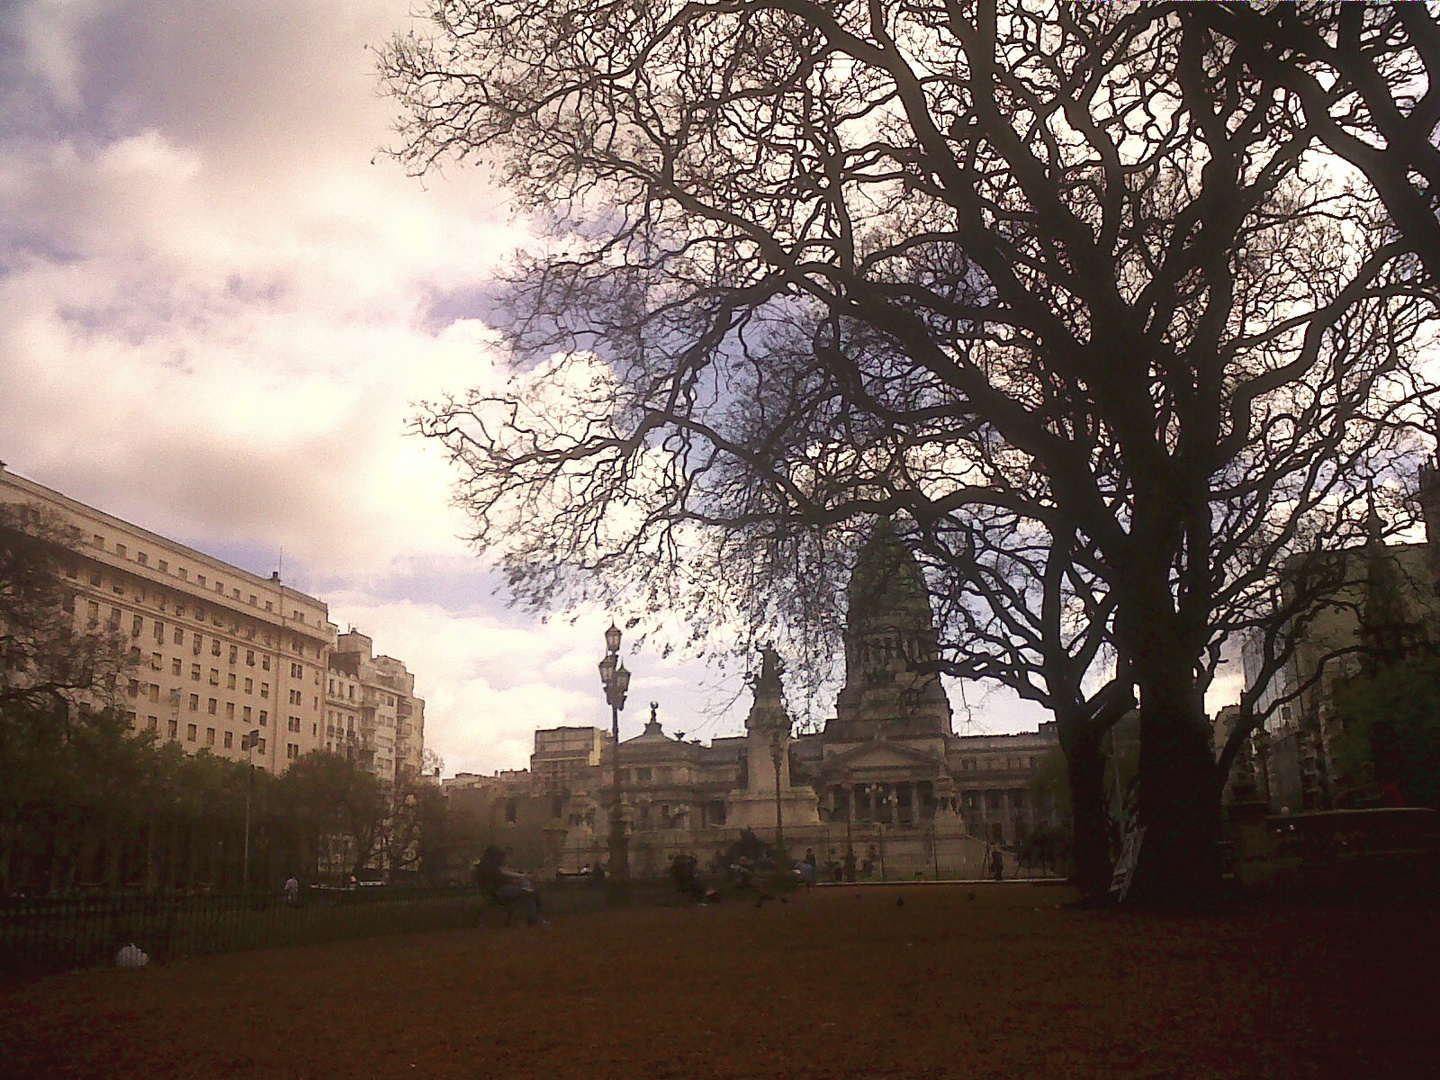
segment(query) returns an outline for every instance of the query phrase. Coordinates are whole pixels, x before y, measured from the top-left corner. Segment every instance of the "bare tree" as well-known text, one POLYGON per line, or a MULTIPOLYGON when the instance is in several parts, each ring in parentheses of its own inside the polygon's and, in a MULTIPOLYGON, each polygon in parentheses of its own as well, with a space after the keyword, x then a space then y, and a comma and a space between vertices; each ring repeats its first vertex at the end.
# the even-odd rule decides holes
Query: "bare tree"
POLYGON ((83 632, 75 629, 74 590, 68 586, 64 568, 76 566, 74 530, 40 508, 22 504, 0 504, 0 718, 13 724, 30 715, 62 732, 72 713, 83 706, 94 710, 114 702, 118 677, 131 665, 126 642, 118 631, 96 623, 83 632))
POLYGON ((1431 276, 1440 279, 1440 152, 1434 137, 1440 122, 1440 24, 1431 5, 1416 3, 1378 5, 1347 3, 1285 4, 1229 2, 1185 7, 1179 16, 1201 22, 1234 41, 1238 56, 1262 77, 1288 89, 1294 129, 1311 131, 1332 152, 1360 172, 1383 201, 1401 239, 1422 262, 1431 276))
POLYGON ((945 603, 951 670, 999 679, 1055 709, 1077 762, 1133 691, 1142 710, 1141 819, 1149 829, 1134 894, 1162 903, 1204 893, 1217 878, 1218 791, 1203 698, 1227 635, 1264 621, 1277 567, 1288 554, 1360 534, 1354 494, 1404 456, 1408 410, 1430 390, 1415 374, 1415 345, 1431 300, 1383 211, 1365 193, 1328 180, 1325 150, 1308 128, 1273 122, 1294 115, 1291 89, 1246 65, 1228 39, 1164 6, 734 1, 624 6, 577 0, 543 6, 434 2, 432 32, 398 37, 381 56, 387 84, 405 108, 397 154, 419 173, 447 160, 488 154, 523 207, 552 225, 548 249, 517 264, 509 336, 522 373, 506 395, 463 394, 428 406, 419 427, 449 447, 480 545, 502 553, 516 595, 541 605, 637 584, 654 605, 682 596, 691 615, 771 607, 733 583, 778 565, 798 574, 833 566, 833 535, 882 515, 903 517, 945 603))

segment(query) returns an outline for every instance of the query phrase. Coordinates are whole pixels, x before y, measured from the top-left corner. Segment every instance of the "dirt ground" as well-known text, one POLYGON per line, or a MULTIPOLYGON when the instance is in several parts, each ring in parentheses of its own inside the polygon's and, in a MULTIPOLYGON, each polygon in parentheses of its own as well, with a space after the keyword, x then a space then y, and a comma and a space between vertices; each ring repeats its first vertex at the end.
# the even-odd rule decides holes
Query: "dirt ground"
POLYGON ((1218 916, 1158 917, 1069 909, 1067 889, 1018 884, 825 888, 782 904, 636 909, 559 917, 546 929, 498 926, 212 957, 147 969, 76 972, 0 985, 0 1074, 41 1080, 72 1077, 328 1077, 807 1078, 875 1077, 1040 1078, 1388 1078, 1440 1076, 1440 1015, 1436 1015, 1440 912, 1426 906, 1246 908, 1218 916))

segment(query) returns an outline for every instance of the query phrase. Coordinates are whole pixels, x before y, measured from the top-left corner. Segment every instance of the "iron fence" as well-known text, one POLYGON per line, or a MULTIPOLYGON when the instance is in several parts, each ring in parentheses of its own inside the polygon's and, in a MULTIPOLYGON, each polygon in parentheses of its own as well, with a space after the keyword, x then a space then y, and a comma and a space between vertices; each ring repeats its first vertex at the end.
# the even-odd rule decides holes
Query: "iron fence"
MULTIPOLYGON (((95 895, 0 899, 0 973, 20 974, 116 964, 122 950, 134 945, 149 963, 165 963, 186 957, 401 933, 465 928, 496 920, 472 887, 361 887, 354 889, 309 888, 293 904, 274 894, 128 895, 95 895)), ((570 913, 603 907, 605 892, 588 882, 561 882, 542 885, 546 913, 570 913)), ((674 894, 666 882, 637 883, 631 902, 646 906, 670 901, 674 894)))

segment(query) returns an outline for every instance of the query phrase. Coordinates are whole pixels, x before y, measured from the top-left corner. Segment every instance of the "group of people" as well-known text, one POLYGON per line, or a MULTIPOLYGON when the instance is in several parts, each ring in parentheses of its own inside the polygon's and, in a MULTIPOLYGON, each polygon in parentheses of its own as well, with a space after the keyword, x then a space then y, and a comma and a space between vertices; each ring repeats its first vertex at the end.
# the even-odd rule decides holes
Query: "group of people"
MULTIPOLYGON (((476 881, 481 891, 503 904, 518 908, 531 926, 548 925, 543 916, 540 895, 531 877, 503 868, 507 853, 494 845, 487 848, 475 868, 476 881)), ((696 856, 690 853, 678 853, 672 859, 669 874, 677 893, 699 905, 720 900, 720 894, 700 872, 696 856)), ((754 865, 742 857, 728 867, 729 876, 736 889, 759 889, 754 865)), ((807 890, 816 884, 819 871, 814 849, 809 849, 795 870, 801 883, 807 890)), ((856 881, 856 856, 850 851, 842 863, 831 863, 827 867, 836 881, 856 881)), ((995 881, 1003 877, 1003 857, 997 848, 992 852, 989 869, 995 881)), ((286 885, 287 899, 293 902, 291 886, 294 876, 286 885)), ((867 877, 870 866, 861 870, 867 877)))

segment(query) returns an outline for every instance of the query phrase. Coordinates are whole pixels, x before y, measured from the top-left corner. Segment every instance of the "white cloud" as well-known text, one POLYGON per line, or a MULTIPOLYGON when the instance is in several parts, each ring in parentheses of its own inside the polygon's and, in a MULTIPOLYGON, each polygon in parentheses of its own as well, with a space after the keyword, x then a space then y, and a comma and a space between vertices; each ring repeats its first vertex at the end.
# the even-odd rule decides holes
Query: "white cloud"
MULTIPOLYGON (((480 169, 458 170, 420 185, 382 155, 393 105, 376 93, 371 46, 408 21, 410 0, 30 0, 5 13, 15 76, 0 89, 0 455, 18 472, 144 526, 268 574, 283 548, 287 579, 329 601, 334 620, 354 623, 412 669, 427 703, 428 739, 453 772, 525 765, 536 726, 609 723, 595 671, 607 618, 593 613, 543 624, 504 609, 486 572, 458 541, 467 524, 447 503, 451 476, 438 448, 403 433, 414 401, 500 380, 494 334, 482 322, 497 266, 526 237, 480 169)), ((627 661, 637 673, 624 731, 637 732, 652 695, 667 729, 705 735, 737 731, 748 702, 738 677, 655 656, 652 644, 627 661)))

